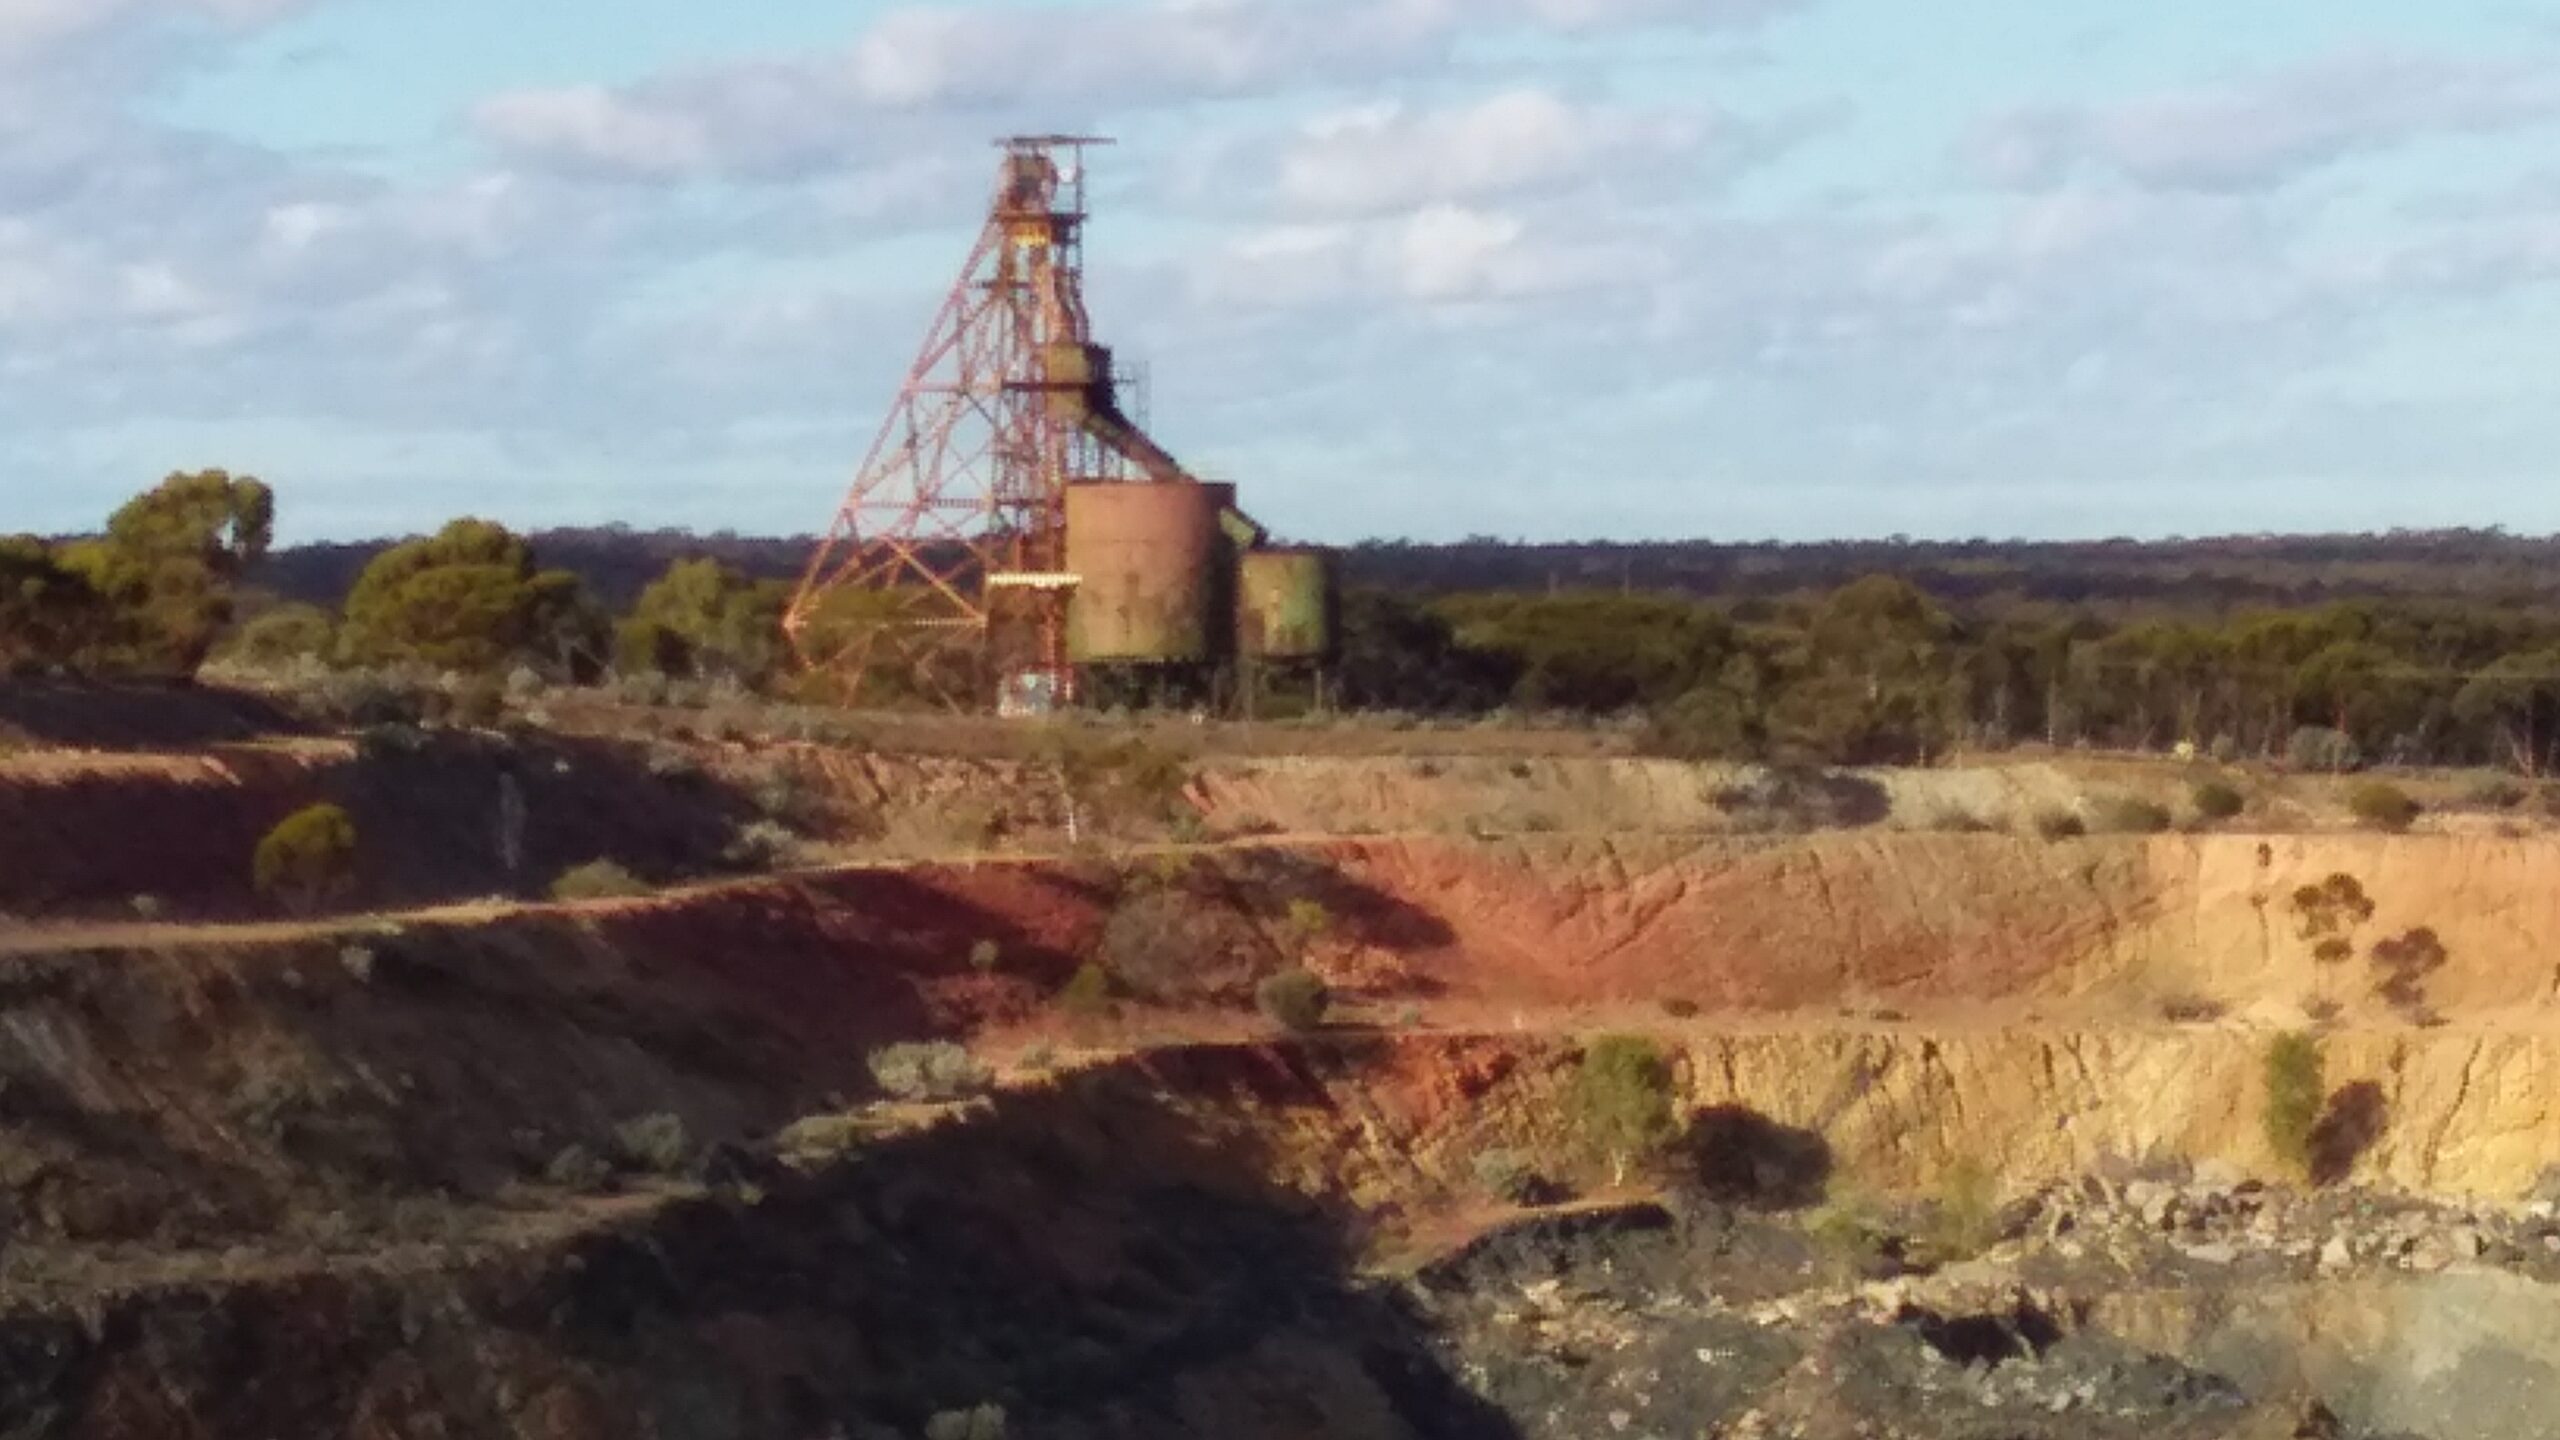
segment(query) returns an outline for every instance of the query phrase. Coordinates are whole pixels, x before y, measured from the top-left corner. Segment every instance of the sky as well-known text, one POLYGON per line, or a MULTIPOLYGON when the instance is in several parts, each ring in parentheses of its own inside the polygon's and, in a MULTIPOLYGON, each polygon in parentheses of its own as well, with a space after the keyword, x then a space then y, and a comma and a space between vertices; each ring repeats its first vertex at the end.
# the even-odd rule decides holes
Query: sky
POLYGON ((2560 532, 2560 7, 2503 0, 1969 0, 985 0, 927 5, 807 0, 0 0, 0 531, 77 532, 166 472, 219 466, 273 483, 286 542, 410 533, 471 513, 523 528, 607 524, 795 534, 825 527, 980 224, 1000 134, 1083 130, 1119 140, 1094 162, 1088 293, 1099 338, 1150 369, 1153 430, 1195 470, 1242 484, 1248 510, 1291 538, 1753 539, 2154 536, 2463 525, 2560 532))

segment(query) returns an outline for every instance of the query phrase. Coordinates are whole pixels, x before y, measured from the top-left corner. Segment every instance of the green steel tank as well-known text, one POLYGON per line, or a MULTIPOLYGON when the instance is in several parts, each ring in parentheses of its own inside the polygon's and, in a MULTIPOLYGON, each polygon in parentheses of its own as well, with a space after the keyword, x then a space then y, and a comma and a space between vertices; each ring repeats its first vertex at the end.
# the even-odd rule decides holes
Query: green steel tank
POLYGON ((1095 482, 1070 485, 1066 493, 1066 567, 1080 582, 1069 610, 1068 640, 1071 657, 1079 663, 1175 663, 1207 660, 1213 651, 1213 626, 1225 565, 1220 513, 1233 505, 1236 487, 1188 482, 1095 482))
POLYGON ((1334 637, 1334 580, 1330 555, 1311 549, 1272 549, 1246 552, 1239 559, 1237 592, 1238 650, 1247 657, 1279 661, 1323 659, 1331 653, 1334 637))

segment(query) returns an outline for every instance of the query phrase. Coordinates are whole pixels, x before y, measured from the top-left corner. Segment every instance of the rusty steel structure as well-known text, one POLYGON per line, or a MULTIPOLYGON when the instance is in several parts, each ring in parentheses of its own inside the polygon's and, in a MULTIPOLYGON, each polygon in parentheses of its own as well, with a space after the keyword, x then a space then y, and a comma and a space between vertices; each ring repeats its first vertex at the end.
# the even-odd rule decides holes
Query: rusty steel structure
POLYGON ((1067 618, 1080 578, 1068 568, 1066 530, 1069 487, 1112 482, 1196 483, 1119 408, 1109 352, 1094 343, 1083 294, 1087 150, 1108 141, 1079 135, 1006 139, 986 223, 786 614, 785 629, 805 665, 840 678, 847 699, 892 668, 945 704, 978 705, 1010 686, 1064 704, 1076 689, 1067 618))

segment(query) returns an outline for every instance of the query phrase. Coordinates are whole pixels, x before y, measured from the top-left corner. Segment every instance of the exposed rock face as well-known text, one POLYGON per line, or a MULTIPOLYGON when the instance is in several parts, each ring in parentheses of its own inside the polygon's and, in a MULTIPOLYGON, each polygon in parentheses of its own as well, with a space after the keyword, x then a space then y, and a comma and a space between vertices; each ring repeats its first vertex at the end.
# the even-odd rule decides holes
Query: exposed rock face
MULTIPOLYGON (((1571 1047, 1483 1038, 1192 1048, 1106 1066, 869 1134, 790 1173, 735 1159, 711 1183, 588 1198, 537 1191, 455 1213, 448 1234, 363 1255, 311 1255, 286 1234, 173 1267, 147 1250, 68 1246, 20 1276, 0 1314, 9 1413, 41 1418, 36 1434, 102 1440, 161 1433, 524 1437, 914 1435, 931 1416, 996 1404, 1033 1440, 1200 1435, 1569 1440, 1599 1435, 1911 1436, 2240 1437, 2309 1397, 2347 1425, 2334 1434, 2509 1438, 2507 1419, 2545 1384, 2560 1224, 2531 1208, 2429 1206, 2345 1189, 2313 1197, 2268 1188, 2229 1167, 2057 1180, 2004 1211, 1994 1255, 1929 1274, 1846 1281, 1801 1221, 1757 1207, 1791 1204, 1820 1156, 1781 1107, 1833 1091, 1786 1087, 1751 1054, 1763 1038, 1685 1051, 1696 1194, 1678 1207, 1568 1213, 1528 1237, 1474 1245, 1402 1289, 1362 1274, 1352 1252, 1362 1227, 1422 1214, 1469 1183, 1467 1161, 1496 1138, 1572 1162, 1557 1095, 1571 1047), (2480 1263, 2503 1267, 2497 1287, 2466 1289, 2480 1263)), ((1868 1036, 1884 1072, 1856 1103, 1893 1093, 1892 1072, 1972 1074, 1868 1036)), ((1946 1105, 1999 1133, 1997 1086, 1946 1105)), ((1911 1174, 1941 1179, 1938 1151, 1910 1151, 1911 1174)), ((1830 1134, 1859 1135, 1855 1106, 1833 1108, 1830 1134)))
MULTIPOLYGON (((2020 1184, 2055 1178, 2154 1153, 2231 1162, 2250 1174, 2273 1179, 2283 1168, 2267 1150, 2260 1119, 2264 1036, 2229 1030, 2134 1029, 2056 1033, 2019 1029, 1977 1035, 1761 1035, 1688 1041, 1689 1094, 1701 1105, 1738 1104, 1824 1136, 1844 1170, 1883 1185, 1925 1185, 1955 1160, 1972 1160, 2020 1184)), ((2340 1173, 2429 1192, 2510 1198, 2521 1194, 2560 1147, 2560 1035, 2469 1033, 2449 1029, 2400 1034, 2344 1033, 2325 1045, 2331 1092, 2378 1096, 2379 1107, 2334 1158, 2340 1173)))
POLYGON ((2493 1013, 2505 1021, 2560 1003, 2560 968, 2544 941, 2560 931, 2560 837, 2170 835, 2048 843, 2007 836, 1859 832, 1780 839, 1546 837, 1485 846, 1411 839, 1337 843, 1325 852, 1355 882, 1425 909, 1443 930, 1429 974, 1456 994, 1560 1004, 1696 1002, 1708 1011, 1894 1006, 1918 1011, 1994 1001, 2105 1015, 2113 1025, 2158 1021, 2168 1003, 2189 1001, 2237 1018, 2299 1025, 2306 1002, 2333 1002, 2342 1018, 2409 1028, 2408 1016, 2384 1001, 2371 955, 2376 943, 2429 929, 2446 958, 2423 982, 2425 1004, 2446 1018, 2493 1013), (2355 927, 2355 955, 2343 964, 2321 964, 2290 906, 2297 889, 2351 875, 2374 907, 2355 927))
POLYGON ((1672 1436, 1711 1420, 1736 1435, 2243 1435, 2297 1386, 2354 1433, 2505 1437, 2548 1404, 2542 1280, 2560 1256, 2547 1211, 2278 1200, 2260 1115, 2266 1038, 2324 990, 2337 996, 2317 1157, 2330 1181, 2511 1201, 2560 1153, 2560 1041, 2543 938, 2560 931, 2548 841, 2190 839, 2039 845, 1998 837, 1832 837, 1806 841, 1341 842, 1204 859, 1164 905, 1265 925, 1276 902, 1314 898, 1362 969, 1365 1005, 1433 1005, 1419 1027, 1239 1044, 1241 1012, 1205 1016, 1210 1042, 1145 1048, 785 1179, 732 1157, 699 1187, 659 1178, 606 1195, 559 1183, 558 1152, 655 1115, 733 1149, 860 1086, 864 1047, 1036 1017, 1105 931, 1129 877, 1107 866, 1042 863, 852 872, 588 910, 449 916, 377 929, 99 942, 0 965, 0 1419, 43 1437, 324 1434, 527 1437, 913 1435, 933 1416, 1004 1404, 1015 1436, 1672 1436), (1681 1133, 1672 1162, 1707 1199, 1667 1221, 1530 1249, 1451 1290, 1385 1286, 1355 1256, 1423 1249, 1488 1208, 1477 1162, 1505 1149, 1551 1180, 1602 1176, 1567 1103, 1582 1031, 1650 1030, 1669 1056, 1681 1133), (1969 1164, 2006 1184, 2008 1253, 1991 1271, 1832 1284, 1800 1227, 1758 1214, 1850 1192, 1936 1191, 1969 1164), (2280 910, 2294 887, 2351 870, 2375 899, 2372 935, 2432 928, 2445 950, 2422 1026, 2376 997, 2371 973, 2316 963, 2280 910), (2203 998, 2222 1019, 2169 1024, 2145 996, 2203 998), (977 941, 998 941, 1000 970, 971 966, 977 941))
MULTIPOLYGON (((1986 1168, 2015 1190, 2160 1156, 2218 1165, 2232 1178, 2282 1179, 2285 1168, 2268 1152, 2260 1118, 2264 1036, 2225 1030, 2052 1031, 2022 1028, 1964 1033, 1786 1030, 1664 1038, 1692 1143, 1744 1148, 1768 1185, 1820 1190, 1833 1177, 1873 1189, 1929 1189, 1960 1163, 1986 1168)), ((1331 1047, 1204 1048, 1155 1056, 1146 1067, 1179 1094, 1212 1099, 1277 1147, 1311 1189, 1329 1189, 1366 1208, 1425 1187, 1464 1188, 1475 1156, 1492 1149, 1566 1158, 1581 1154, 1564 1097, 1578 1048, 1569 1039, 1499 1036, 1416 1036, 1331 1047)), ((2379 1108, 2353 1128, 2336 1127, 2335 1176, 2425 1193, 2513 1200, 2535 1182, 2560 1139, 2560 1037, 2439 1031, 2338 1034, 2326 1044, 2332 1096, 2377 1095, 2379 1108)))

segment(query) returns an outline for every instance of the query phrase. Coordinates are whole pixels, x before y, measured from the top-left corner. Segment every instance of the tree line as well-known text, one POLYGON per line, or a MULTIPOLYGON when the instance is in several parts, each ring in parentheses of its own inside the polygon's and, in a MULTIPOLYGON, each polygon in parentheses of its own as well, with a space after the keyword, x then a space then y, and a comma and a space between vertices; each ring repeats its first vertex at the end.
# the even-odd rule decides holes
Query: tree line
MULTIPOLYGON (((1426 594, 1591 590, 1673 593, 1735 601, 1816 596, 1871 574, 1898 575, 1954 608, 2022 601, 2068 603, 2110 620, 2222 614, 2244 608, 2309 608, 2350 599, 2473 597, 2489 603, 2560 604, 2560 537, 2528 537, 2488 528, 2366 534, 2073 541, 1883 539, 1785 543, 1705 541, 1530 543, 1483 538, 1444 543, 1368 542, 1340 552, 1345 579, 1352 585, 1426 594)), ((713 558, 753 579, 796 580, 811 559, 816 537, 709 534, 602 526, 543 530, 526 536, 549 563, 578 573, 601 602, 619 613, 678 559, 713 558)), ((262 570, 262 583, 283 597, 333 606, 388 541, 313 544, 277 550, 262 570)))
POLYGON ((336 604, 282 599, 254 584, 271 547, 276 505, 273 490, 256 479, 215 471, 175 475, 116 510, 99 536, 53 543, 33 536, 0 537, 0 673, 186 679, 216 658, 269 667, 299 662, 352 667, 405 666, 472 676, 527 667, 550 679, 584 683, 614 672, 729 679, 750 687, 772 682, 783 666, 780 620, 789 587, 752 579, 710 558, 677 559, 618 616, 597 601, 579 573, 541 564, 533 544, 490 520, 458 518, 434 534, 375 549, 336 604))
POLYGON ((1373 588, 1348 596, 1338 682, 1343 703, 1362 708, 1479 715, 1496 709, 1644 715, 1651 745, 1670 755, 1847 763, 1923 763, 1957 748, 1996 749, 2028 744, 2280 759, 2311 769, 2350 769, 2370 763, 2501 766, 2540 776, 2560 760, 2560 612, 2453 598, 2241 610, 2213 617, 2108 621, 2084 607, 2014 601, 1954 609, 1899 577, 1869 576, 1816 596, 1734 602, 1622 592, 1472 593, 1432 598, 1373 588))
MULTIPOLYGON (((1631 718, 1659 754, 1832 763, 1924 763, 1953 751, 2035 744, 2275 758, 2326 770, 2376 763, 2496 765, 2539 776, 2560 762, 2560 604, 2457 584, 2445 592, 2300 604, 2157 607, 2035 598, 2015 591, 1946 594, 1900 575, 1870 574, 1819 590, 1711 595, 1598 586, 1437 591, 1414 585, 1360 585, 1344 598, 1332 692, 1345 707, 1465 717, 1515 711, 1631 718)), ((340 593, 287 599, 268 573, 277 498, 263 482, 217 470, 177 475, 118 509, 97 536, 62 542, 0 537, 0 671, 190 676, 212 656, 260 667, 302 662, 484 674, 526 667, 556 681, 651 673, 778 690, 793 683, 779 624, 791 589, 753 542, 720 535, 689 556, 667 535, 639 537, 657 572, 641 585, 609 532, 581 532, 568 564, 547 563, 549 546, 482 519, 458 519, 432 535, 363 550, 340 593), (612 585, 628 602, 608 605, 580 564, 615 555, 612 585)), ((2500 574, 2530 542, 2478 537, 2482 567, 2500 574)), ((2348 541, 2262 542, 2279 556, 2331 554, 2348 541)), ((2440 535, 2422 548, 2475 581, 2440 535)))

